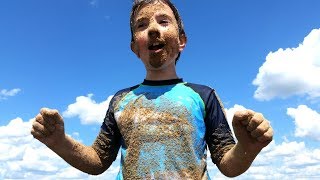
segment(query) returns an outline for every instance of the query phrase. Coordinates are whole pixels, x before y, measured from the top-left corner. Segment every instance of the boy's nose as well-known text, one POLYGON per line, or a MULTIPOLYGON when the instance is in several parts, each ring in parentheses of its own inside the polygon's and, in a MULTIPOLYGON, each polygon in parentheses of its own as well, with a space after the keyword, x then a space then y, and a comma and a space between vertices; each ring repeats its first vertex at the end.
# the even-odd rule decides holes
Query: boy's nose
POLYGON ((148 36, 151 38, 156 38, 160 36, 160 32, 159 32, 158 28, 154 27, 151 27, 148 31, 148 36))

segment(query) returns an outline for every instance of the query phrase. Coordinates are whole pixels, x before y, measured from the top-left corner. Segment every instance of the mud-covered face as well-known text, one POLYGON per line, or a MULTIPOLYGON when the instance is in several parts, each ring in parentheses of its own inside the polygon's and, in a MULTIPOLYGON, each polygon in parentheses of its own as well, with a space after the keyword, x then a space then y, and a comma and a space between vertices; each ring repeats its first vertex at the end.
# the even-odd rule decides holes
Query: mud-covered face
POLYGON ((145 5, 146 6, 141 7, 139 11, 134 19, 133 28, 134 40, 131 45, 131 47, 135 54, 142 60, 145 65, 147 69, 160 69, 175 64, 175 60, 180 52, 182 51, 185 45, 185 37, 183 36, 179 37, 179 32, 177 22, 173 13, 169 6, 159 1, 154 3, 145 5))

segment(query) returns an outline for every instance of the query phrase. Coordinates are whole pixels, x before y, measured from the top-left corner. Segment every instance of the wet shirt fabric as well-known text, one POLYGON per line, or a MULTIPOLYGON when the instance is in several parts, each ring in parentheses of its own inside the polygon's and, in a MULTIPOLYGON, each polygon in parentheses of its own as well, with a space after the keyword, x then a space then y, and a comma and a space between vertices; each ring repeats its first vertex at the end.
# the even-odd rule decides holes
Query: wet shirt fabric
POLYGON ((116 158, 120 146, 121 156, 121 166, 118 174, 117 179, 209 179, 206 162, 207 156, 207 147, 209 148, 212 160, 215 163, 219 162, 223 156, 235 143, 228 125, 223 108, 214 90, 206 86, 183 82, 182 78, 173 80, 157 81, 151 81, 145 80, 142 84, 125 89, 117 92, 111 101, 100 132, 93 145, 94 149, 97 151, 105 166, 109 167, 116 158))

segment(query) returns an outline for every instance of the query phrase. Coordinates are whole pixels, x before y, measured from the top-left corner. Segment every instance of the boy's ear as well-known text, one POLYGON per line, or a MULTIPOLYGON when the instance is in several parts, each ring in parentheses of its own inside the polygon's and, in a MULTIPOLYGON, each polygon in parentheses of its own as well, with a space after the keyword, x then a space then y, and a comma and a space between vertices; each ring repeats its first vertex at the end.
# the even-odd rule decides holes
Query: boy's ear
POLYGON ((179 42, 180 40, 179 45, 179 51, 182 52, 185 47, 187 42, 187 38, 185 34, 181 34, 179 37, 179 42))
POLYGON ((131 41, 131 45, 130 43, 132 52, 134 52, 139 59, 140 57, 140 56, 137 45, 136 45, 135 41, 131 41))

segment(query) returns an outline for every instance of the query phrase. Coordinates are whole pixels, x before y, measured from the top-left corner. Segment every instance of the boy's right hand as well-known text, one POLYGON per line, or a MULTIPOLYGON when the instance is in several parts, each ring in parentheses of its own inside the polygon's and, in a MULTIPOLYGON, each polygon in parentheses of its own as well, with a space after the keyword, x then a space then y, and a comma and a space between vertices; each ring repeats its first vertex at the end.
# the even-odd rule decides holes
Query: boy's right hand
POLYGON ((31 133, 33 137, 37 139, 41 142, 46 145, 50 148, 53 148, 57 146, 65 137, 64 123, 63 119, 57 110, 50 109, 46 108, 41 108, 40 113, 36 116, 34 121, 32 125, 31 133))

